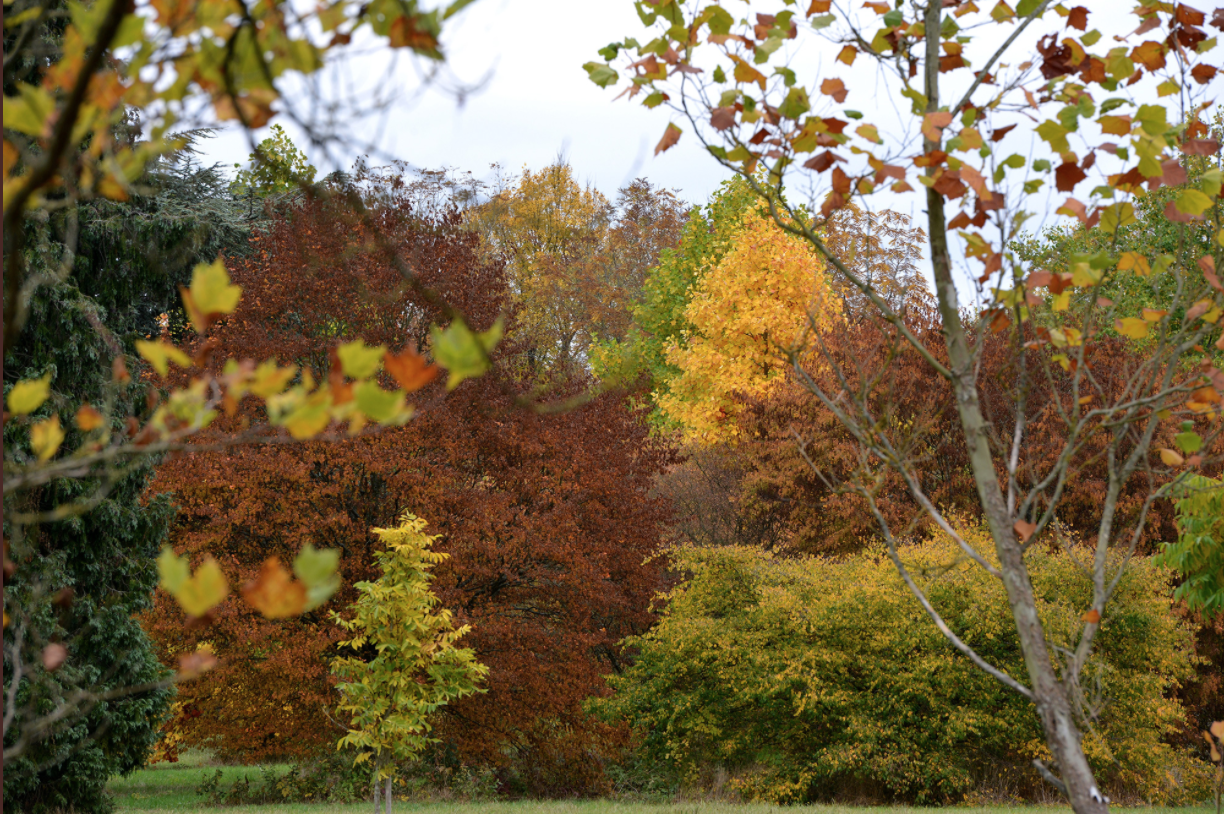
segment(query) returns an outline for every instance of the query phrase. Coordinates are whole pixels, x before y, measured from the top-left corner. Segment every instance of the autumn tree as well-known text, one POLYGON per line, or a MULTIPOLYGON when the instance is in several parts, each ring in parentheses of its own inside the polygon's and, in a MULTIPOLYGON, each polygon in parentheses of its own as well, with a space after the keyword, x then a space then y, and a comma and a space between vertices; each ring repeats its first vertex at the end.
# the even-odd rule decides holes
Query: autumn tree
MULTIPOLYGON (((631 74, 628 92, 685 117, 716 159, 745 178, 782 228, 808 241, 836 272, 864 295, 896 348, 909 347, 948 388, 994 560, 950 526, 915 461, 911 416, 887 423, 872 409, 869 392, 847 387, 840 377, 827 387, 794 365, 798 379, 852 433, 859 456, 852 485, 867 502, 902 579, 952 646, 985 672, 1035 705, 1053 765, 1035 759, 1033 767, 1068 799, 1078 814, 1104 811, 1107 805, 1083 750, 1083 673, 1129 559, 1143 541, 1148 514, 1198 467, 1213 465, 1223 374, 1202 349, 1219 340, 1221 244, 1218 240, 1190 263, 1183 258, 1126 251, 1119 243, 1136 222, 1136 199, 1179 179, 1183 160, 1220 151, 1200 118, 1210 118, 1215 67, 1205 60, 1218 44, 1204 26, 1224 27, 1224 8, 1208 15, 1188 4, 1135 6, 1135 30, 1115 40, 1090 27, 1091 10, 1034 0, 982 8, 971 2, 870 2, 855 10, 816 0, 806 9, 783 3, 740 20, 721 6, 662 1, 639 9, 651 36, 612 43, 585 69, 603 87, 619 82, 615 61, 631 74), (1025 668, 1022 674, 999 668, 949 626, 897 553, 900 536, 874 501, 873 482, 892 471, 965 556, 1004 586, 1025 668), (922 198, 944 357, 931 352, 888 301, 832 250, 825 236, 826 220, 853 201, 865 207, 875 192, 914 193, 922 198), (1103 462, 1104 488, 1092 530, 1092 592, 1074 642, 1055 650, 1035 596, 1025 551, 1057 536, 1062 503, 1075 468, 1094 456, 1103 462), (1065 273, 1036 268, 1010 249, 1031 197, 1046 184, 1067 196, 1056 212, 1102 234, 1100 249, 1074 258, 1065 273), (1029 442, 1028 405, 1035 383, 1066 375, 1047 405, 1061 441, 1029 477, 1020 469, 1021 452, 1029 442), (980 363, 991 335, 1002 337, 1015 378, 1001 383, 1001 393, 1012 405, 1010 423, 992 424, 987 414, 980 363), (853 94, 869 95, 845 70, 858 59, 874 63, 901 104, 894 117, 844 106, 853 94), (1169 306, 1126 315, 1101 289, 1132 276, 1171 283, 1169 306), (1110 327, 1142 351, 1133 364, 1102 382, 1099 349, 1111 346, 1110 327), (790 59, 809 41, 827 55, 819 75, 790 59), (807 187, 813 192, 807 211, 788 203, 784 191, 807 187), (968 284, 958 288, 953 256, 965 258, 968 284), (986 305, 963 320, 967 295, 986 305), (1136 506, 1122 499, 1134 488, 1141 496, 1136 506)), ((1176 225, 1202 218, 1219 231, 1222 176, 1215 168, 1168 201, 1162 213, 1176 225)), ((682 131, 674 122, 665 129, 659 152, 678 142, 682 131)))
MULTIPOLYGON (((254 579, 268 555, 288 562, 303 543, 340 550, 344 583, 332 608, 354 601, 353 582, 372 579, 377 546, 368 529, 389 526, 407 505, 435 521, 447 559, 435 569, 434 592, 459 623, 473 626, 464 642, 490 670, 485 693, 449 704, 435 721, 436 757, 494 766, 509 788, 557 795, 602 788, 601 760, 619 737, 617 731, 586 716, 581 701, 603 689, 603 674, 624 664, 619 640, 650 625, 649 601, 661 584, 662 563, 645 561, 656 548, 666 507, 650 493, 653 476, 671 461, 623 397, 610 393, 562 415, 541 415, 518 405, 529 386, 512 363, 498 361, 488 374, 445 393, 444 376, 425 385, 412 423, 343 441, 196 453, 161 466, 154 490, 170 492, 180 511, 171 542, 194 557, 210 551, 237 581, 254 579)), ((248 292, 243 309, 218 330, 213 365, 232 353, 265 349, 326 379, 335 347, 354 334, 387 345, 394 356, 413 343, 435 360, 438 347, 426 326, 444 318, 437 305, 404 286, 360 224, 347 221, 340 206, 321 200, 301 203, 254 244, 254 256, 233 271, 248 292)), ((181 692, 186 714, 174 724, 193 743, 211 742, 224 757, 251 761, 273 756, 309 756, 331 748, 330 725, 320 710, 337 700, 325 666, 345 634, 318 612, 274 624, 236 600, 219 606, 210 630, 183 634, 181 611, 161 595, 147 623, 167 655, 207 638, 221 659, 217 669, 181 692)), ((477 237, 455 215, 423 220, 408 205, 417 192, 380 183, 369 199, 385 201, 373 214, 432 292, 461 311, 477 333, 492 327, 513 302, 502 265, 482 260, 477 237)), ((242 406, 231 421, 257 420, 259 410, 242 406)), ((431 367, 401 371, 391 375, 434 376, 431 367)))
POLYGON ((619 191, 615 205, 592 186, 581 187, 568 163, 560 161, 537 172, 525 169, 512 185, 469 213, 469 221, 484 238, 486 251, 505 262, 515 301, 521 309, 518 329, 528 358, 527 365, 532 371, 567 370, 573 366, 585 367, 590 346, 596 340, 622 337, 631 307, 636 303, 646 270, 654 264, 662 251, 674 244, 684 211, 673 194, 640 179, 619 191))
POLYGON ((272 125, 270 135, 251 153, 248 166, 233 165, 239 170, 230 186, 231 191, 237 196, 250 195, 262 198, 275 193, 295 191, 314 182, 317 171, 292 141, 280 125, 272 125))
MULTIPOLYGON (((157 335, 179 303, 175 285, 183 285, 183 308, 172 328, 191 322, 190 334, 205 334, 240 298, 217 256, 236 226, 223 184, 208 170, 167 196, 169 170, 199 131, 234 121, 248 137, 276 114, 304 121, 316 144, 335 146, 344 136, 306 122, 301 103, 321 101, 310 94, 281 97, 283 85, 313 74, 368 26, 376 40, 431 61, 443 59, 438 39, 444 22, 470 0, 432 9, 405 2, 389 13, 345 3, 289 13, 265 3, 182 3, 148 6, 114 2, 72 5, 17 1, 6 6, 4 93, 4 261, 5 457, 6 621, 22 633, 5 637, 5 763, 12 768, 5 799, 86 809, 104 805, 105 776, 141 762, 172 684, 203 666, 195 653, 177 674, 161 671, 130 616, 147 604, 154 577, 152 562, 170 512, 163 499, 142 508, 139 499, 152 462, 206 425, 224 401, 248 392, 259 358, 218 380, 173 343, 181 337, 157 335), (198 374, 172 388, 164 379, 172 365, 198 374)), ((176 568, 180 592, 199 617, 208 609, 193 592, 205 582, 176 568)), ((351 405, 327 417, 384 420, 402 414, 394 409, 374 417, 351 405)), ((310 389, 316 415, 323 400, 337 406, 326 389, 298 387, 298 396, 310 389)), ((364 93, 338 100, 360 106, 364 93)))
POLYGON ((375 582, 358 583, 352 619, 332 613, 332 621, 354 637, 337 645, 356 654, 333 659, 330 672, 341 680, 337 687, 342 699, 338 710, 351 720, 349 731, 338 744, 358 749, 357 762, 373 761, 373 797, 376 811, 379 807, 379 781, 386 777, 386 813, 391 814, 396 763, 418 756, 434 739, 429 738, 431 716, 447 703, 474 693, 489 670, 475 660, 472 650, 456 644, 471 628, 454 627, 450 610, 437 610, 438 600, 430 588, 433 567, 446 559, 446 555, 429 550, 438 537, 424 534, 425 521, 406 512, 397 527, 373 530, 386 549, 375 554, 381 575, 375 582))

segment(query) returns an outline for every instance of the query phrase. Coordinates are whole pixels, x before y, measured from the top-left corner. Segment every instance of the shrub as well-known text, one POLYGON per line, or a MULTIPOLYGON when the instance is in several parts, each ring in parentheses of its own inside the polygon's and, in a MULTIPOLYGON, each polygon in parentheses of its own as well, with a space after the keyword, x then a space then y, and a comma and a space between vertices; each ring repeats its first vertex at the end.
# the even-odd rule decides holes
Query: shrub
MULTIPOLYGON (((1039 721, 1032 705, 977 669, 942 637, 879 549, 841 560, 823 558, 783 559, 745 547, 676 549, 673 561, 691 577, 666 596, 662 620, 651 632, 626 642, 640 649, 636 664, 610 681, 616 693, 591 705, 606 719, 627 719, 641 736, 646 757, 667 763, 690 781, 717 764, 732 772, 732 785, 745 795, 781 803, 831 798, 848 789, 869 789, 879 798, 943 803, 964 798, 982 778, 1005 769, 1037 778, 1027 767, 1034 757, 1048 758, 1039 721)), ((1160 802, 1195 795, 1203 767, 1177 754, 1162 738, 1182 721, 1183 709, 1169 693, 1192 674, 1192 632, 1170 611, 1168 572, 1150 558, 1131 561, 1105 618, 1081 700, 1089 724, 1085 747, 1099 776, 1113 792, 1160 802)), ((953 543, 941 539, 912 544, 902 552, 950 627, 987 659, 1018 678, 1026 676, 1001 583, 961 559, 953 543)), ((1034 548, 1029 555, 1040 605, 1054 648, 1071 644, 1092 596, 1090 582, 1069 553, 1034 548)), ((984 550, 985 531, 967 530, 984 550)))

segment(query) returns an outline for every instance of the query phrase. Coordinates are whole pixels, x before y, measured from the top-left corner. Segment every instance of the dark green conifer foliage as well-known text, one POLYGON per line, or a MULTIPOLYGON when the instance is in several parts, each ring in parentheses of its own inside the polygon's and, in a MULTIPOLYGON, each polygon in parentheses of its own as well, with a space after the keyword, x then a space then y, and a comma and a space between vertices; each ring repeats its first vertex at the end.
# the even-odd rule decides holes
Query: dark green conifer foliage
MULTIPOLYGON (((112 806, 104 791, 108 778, 141 766, 155 743, 173 691, 163 687, 80 708, 86 713, 45 734, 33 732, 35 722, 81 689, 96 693, 154 682, 166 676, 135 616, 150 606, 157 575, 155 560, 173 513, 168 499, 143 497, 155 461, 145 461, 134 469, 115 473, 108 489, 89 510, 56 522, 22 523, 19 515, 43 513, 98 496, 104 479, 63 480, 6 499, 4 533, 17 571, 5 581, 5 609, 13 621, 5 635, 4 693, 20 667, 15 719, 3 740, 7 751, 24 738, 30 743, 20 758, 5 761, 3 800, 11 811, 107 812, 112 806), (53 673, 43 669, 40 654, 53 641, 68 647, 68 659, 53 673), (13 661, 10 641, 23 640, 20 666, 13 661)), ((133 342, 161 331, 160 315, 167 314, 171 329, 182 323, 176 286, 188 282, 193 264, 244 250, 249 231, 217 170, 197 164, 190 143, 177 160, 151 168, 138 195, 125 202, 95 200, 27 224, 32 267, 54 278, 34 294, 29 320, 17 343, 5 353, 5 390, 18 380, 52 373, 52 396, 39 414, 57 412, 68 420, 81 404, 116 399, 115 415, 141 414, 148 409, 133 342), (112 364, 117 355, 124 357, 133 379, 124 385, 112 381, 112 364), (55 274, 64 262, 72 263, 70 275, 55 274)), ((15 424, 5 428, 5 455, 28 455, 15 424)), ((69 446, 76 446, 75 428, 68 424, 69 446)))

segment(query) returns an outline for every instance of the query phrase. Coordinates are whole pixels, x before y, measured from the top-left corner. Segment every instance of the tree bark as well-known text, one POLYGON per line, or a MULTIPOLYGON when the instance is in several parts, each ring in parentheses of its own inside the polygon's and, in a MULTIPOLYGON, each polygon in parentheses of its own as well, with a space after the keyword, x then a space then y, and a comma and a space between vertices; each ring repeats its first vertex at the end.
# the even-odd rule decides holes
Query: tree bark
MULTIPOLYGON (((1065 792, 1076 814, 1101 814, 1108 810, 1086 758, 1066 687, 1058 678, 1049 654, 1025 562, 1022 541, 1018 539, 998 478, 989 444, 988 425, 980 406, 973 353, 959 313, 959 301, 952 272, 943 197, 931 187, 927 188, 928 222, 933 273, 955 398, 977 491, 993 539, 1037 709, 1050 750, 1061 776, 1065 792)), ((939 111, 939 61, 941 2, 929 0, 926 22, 925 86, 928 112, 939 111)), ((939 142, 924 137, 925 152, 940 148, 939 142)))

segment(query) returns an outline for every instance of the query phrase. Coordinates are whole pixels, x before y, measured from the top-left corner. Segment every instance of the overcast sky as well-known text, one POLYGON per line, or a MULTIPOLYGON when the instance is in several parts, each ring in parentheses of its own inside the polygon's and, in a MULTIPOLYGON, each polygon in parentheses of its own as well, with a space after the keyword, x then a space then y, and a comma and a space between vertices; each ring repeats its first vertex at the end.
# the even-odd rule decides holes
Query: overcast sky
MULTIPOLYGON (((612 101, 618 90, 603 90, 589 81, 581 64, 598 59, 597 50, 611 42, 644 31, 630 1, 619 0, 479 0, 453 21, 445 31, 449 70, 456 79, 473 84, 488 76, 487 84, 459 105, 453 96, 432 89, 418 96, 418 68, 403 59, 390 73, 404 96, 384 119, 370 119, 355 130, 359 139, 376 141, 382 152, 422 168, 454 167, 484 176, 494 162, 515 173, 524 166, 539 170, 564 151, 581 180, 588 180, 609 196, 635 177, 645 176, 655 184, 676 190, 688 202, 704 201, 729 174, 702 151, 691 136, 666 153, 654 158, 653 149, 668 122, 666 112, 645 110, 634 100, 612 101)), ((206 144, 209 157, 227 164, 245 161, 251 149, 244 136, 230 131, 206 144)), ((385 62, 375 56, 354 63, 367 75, 384 77, 385 62)), ((286 128, 325 173, 326 160, 306 144, 299 131, 286 122, 286 128)), ((347 163, 361 150, 344 157, 347 163)))

